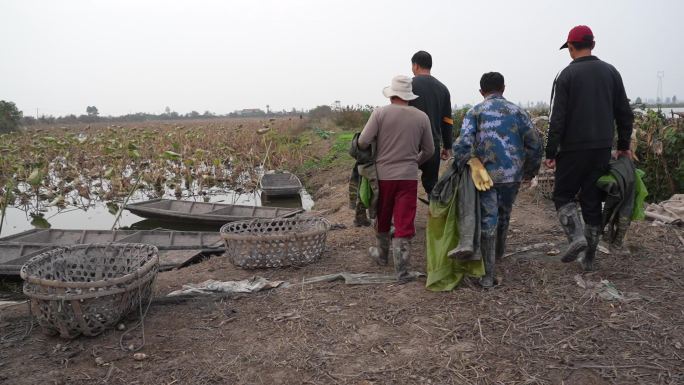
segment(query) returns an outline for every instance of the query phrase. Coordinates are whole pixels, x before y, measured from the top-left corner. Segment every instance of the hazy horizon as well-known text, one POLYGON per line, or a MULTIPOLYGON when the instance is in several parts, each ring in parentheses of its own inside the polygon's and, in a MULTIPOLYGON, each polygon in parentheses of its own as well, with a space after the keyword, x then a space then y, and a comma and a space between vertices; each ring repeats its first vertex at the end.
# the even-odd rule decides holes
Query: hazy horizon
POLYGON ((660 0, 646 3, 634 1, 575 1, 571 9, 562 1, 497 1, 462 3, 439 1, 413 2, 403 1, 347 2, 285 1, 236 2, 128 1, 77 1, 61 2, 0 0, 0 41, 4 50, 0 64, 0 100, 14 101, 25 115, 52 115, 85 114, 86 106, 96 105, 101 115, 119 115, 138 112, 161 113, 166 106, 182 114, 192 111, 222 113, 251 108, 279 110, 306 109, 340 100, 342 105, 385 105, 381 90, 395 74, 410 75, 410 56, 419 49, 433 54, 433 74, 450 89, 453 104, 473 104, 479 101, 478 82, 482 72, 499 71, 506 77, 506 98, 518 103, 548 101, 553 77, 571 61, 566 50, 558 51, 572 25, 587 24, 593 29, 597 43, 594 53, 620 70, 630 99, 656 98, 659 71, 663 71, 663 97, 684 97, 684 53, 678 47, 684 31, 680 18, 684 11, 684 2, 660 0))

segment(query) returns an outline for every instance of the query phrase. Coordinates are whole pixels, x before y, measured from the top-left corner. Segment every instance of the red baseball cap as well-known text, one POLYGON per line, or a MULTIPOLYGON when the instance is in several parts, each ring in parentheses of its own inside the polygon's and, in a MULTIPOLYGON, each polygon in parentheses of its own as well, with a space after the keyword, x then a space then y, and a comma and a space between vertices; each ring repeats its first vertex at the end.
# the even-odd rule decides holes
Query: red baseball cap
POLYGON ((584 25, 579 25, 572 28, 569 32, 567 40, 560 48, 561 49, 567 48, 569 42, 584 42, 582 41, 590 42, 594 42, 594 36, 592 30, 588 26, 584 25))

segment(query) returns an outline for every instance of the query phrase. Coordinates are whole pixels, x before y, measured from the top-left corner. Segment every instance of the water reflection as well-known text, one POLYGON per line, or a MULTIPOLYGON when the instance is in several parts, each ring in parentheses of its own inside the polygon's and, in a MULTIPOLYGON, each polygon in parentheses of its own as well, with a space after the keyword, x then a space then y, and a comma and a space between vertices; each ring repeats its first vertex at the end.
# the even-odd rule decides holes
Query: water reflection
MULTIPOLYGON (((91 201, 86 205, 79 207, 69 206, 63 210, 54 206, 45 208, 42 213, 44 219, 50 227, 64 229, 106 230, 112 229, 117 213, 104 201, 91 201)), ((248 205, 279 207, 301 207, 306 210, 312 210, 314 203, 312 197, 304 190, 297 196, 289 198, 276 198, 262 199, 260 193, 240 194, 214 190, 203 196, 182 196, 181 200, 248 205)), ((143 218, 123 210, 115 228, 126 229, 146 229, 165 228, 175 230, 218 231, 218 227, 191 224, 187 222, 183 223, 152 220, 143 218)), ((36 221, 29 215, 28 211, 15 207, 7 207, 0 237, 11 235, 35 228, 31 223, 36 221)), ((129 203, 144 201, 150 199, 148 192, 138 191, 129 199, 129 203)), ((176 199, 174 195, 166 193, 163 198, 176 199)), ((46 224, 41 221, 42 226, 46 224)))

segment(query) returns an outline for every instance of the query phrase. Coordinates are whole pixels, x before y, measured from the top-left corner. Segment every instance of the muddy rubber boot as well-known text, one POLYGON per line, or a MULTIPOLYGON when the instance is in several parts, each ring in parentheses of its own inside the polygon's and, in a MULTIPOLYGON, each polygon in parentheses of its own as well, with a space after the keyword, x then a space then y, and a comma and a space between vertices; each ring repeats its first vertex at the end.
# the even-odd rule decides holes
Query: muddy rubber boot
POLYGON ((585 251, 583 256, 579 259, 580 264, 585 272, 594 271, 593 261, 594 262, 596 253, 600 238, 601 232, 599 226, 591 225, 585 225, 585 235, 588 245, 585 251))
POLYGON ((495 255, 496 261, 500 261, 505 253, 506 241, 507 239, 508 225, 497 229, 496 244, 496 250, 495 255))
POLYGON ((392 238, 392 253, 397 280, 402 283, 410 281, 409 268, 410 257, 409 250, 409 238, 392 238))
POLYGON ((496 284, 495 279, 496 251, 496 246, 497 236, 494 234, 490 234, 482 233, 481 240, 481 249, 485 270, 485 275, 480 280, 480 285, 484 288, 491 288, 496 284))
POLYGON ((618 220, 618 225, 616 230, 612 241, 609 246, 614 254, 618 256, 626 256, 630 254, 629 249, 625 246, 624 241, 627 231, 630 225, 631 219, 629 218, 620 217, 618 220))
POLYGON ((361 202, 357 202, 355 210, 355 214, 354 225, 357 227, 367 227, 371 225, 371 223, 367 216, 366 208, 365 207, 361 202))
POLYGON ((563 229, 568 237, 569 243, 568 247, 561 257, 562 262, 567 263, 576 260, 580 253, 586 250, 587 246, 587 241, 584 232, 583 226, 575 203, 568 203, 560 208, 558 211, 558 217, 563 229))
POLYGON ((376 233, 376 246, 369 247, 369 256, 379 265, 384 266, 388 265, 388 255, 389 251, 390 237, 389 233, 376 233))

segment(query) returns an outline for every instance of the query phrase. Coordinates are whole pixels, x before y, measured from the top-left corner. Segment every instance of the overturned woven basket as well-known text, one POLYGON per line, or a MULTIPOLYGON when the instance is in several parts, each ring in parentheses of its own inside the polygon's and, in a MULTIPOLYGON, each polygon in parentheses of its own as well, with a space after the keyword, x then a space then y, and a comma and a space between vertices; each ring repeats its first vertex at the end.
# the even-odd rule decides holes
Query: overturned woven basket
POLYGON ((65 338, 73 338, 81 334, 92 336, 102 333, 106 328, 112 326, 142 303, 146 303, 151 296, 153 283, 159 268, 158 250, 154 245, 126 243, 76 245, 57 248, 38 255, 27 262, 22 268, 20 274, 24 282, 23 292, 30 298, 32 312, 45 332, 49 334, 58 334, 65 338))
POLYGON ((226 254, 234 265, 243 268, 267 268, 306 265, 319 259, 323 252, 329 224, 324 218, 316 217, 305 218, 300 217, 292 218, 262 219, 228 223, 220 229, 221 235, 226 245, 226 254))

